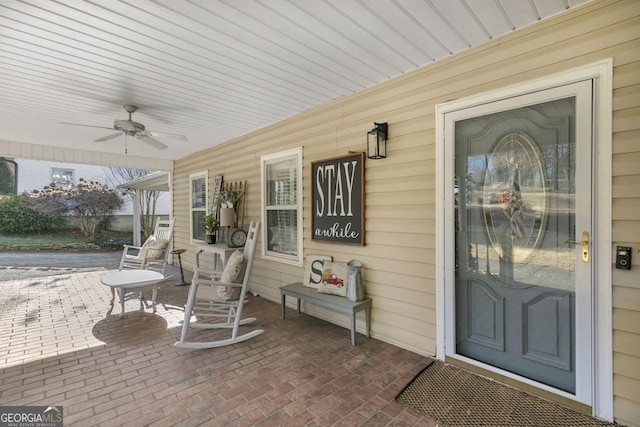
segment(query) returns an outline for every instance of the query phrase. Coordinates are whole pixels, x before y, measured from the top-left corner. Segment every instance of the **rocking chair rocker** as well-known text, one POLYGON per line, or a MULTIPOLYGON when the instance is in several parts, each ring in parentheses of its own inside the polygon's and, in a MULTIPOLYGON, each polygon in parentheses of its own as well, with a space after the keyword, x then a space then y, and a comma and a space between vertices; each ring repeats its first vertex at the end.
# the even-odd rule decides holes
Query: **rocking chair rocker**
POLYGON ((260 222, 251 222, 247 236, 247 240, 243 252, 237 251, 230 257, 221 276, 211 280, 211 272, 200 271, 196 267, 189 291, 180 340, 173 345, 180 348, 200 349, 220 347, 244 341, 260 335, 264 330, 260 328, 238 336, 240 326, 254 322, 256 318, 241 318, 243 306, 245 301, 256 243, 260 226, 260 222), (204 329, 212 329, 225 328, 232 329, 230 338, 214 341, 203 342, 185 341, 190 327, 204 329), (191 321, 193 315, 199 319, 212 318, 212 322, 191 321), (236 273, 238 277, 235 281, 232 277, 236 273), (241 283, 233 283, 241 279, 241 283))

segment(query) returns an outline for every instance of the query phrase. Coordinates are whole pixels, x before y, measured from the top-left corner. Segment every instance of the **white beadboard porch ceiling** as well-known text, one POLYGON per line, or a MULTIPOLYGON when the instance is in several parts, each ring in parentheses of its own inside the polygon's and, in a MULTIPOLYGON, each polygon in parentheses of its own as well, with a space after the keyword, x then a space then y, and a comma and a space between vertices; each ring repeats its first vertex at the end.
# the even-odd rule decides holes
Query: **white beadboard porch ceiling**
POLYGON ((116 131, 60 124, 64 122, 111 127, 115 119, 127 119, 123 104, 133 104, 141 107, 132 120, 143 123, 148 130, 187 135, 189 142, 158 138, 170 148, 160 151, 130 136, 127 142, 129 155, 175 160, 401 74, 586 2, 587 0, 96 0, 1 0, 0 11, 0 140, 121 154, 125 147, 123 136, 103 143, 93 141, 116 131))

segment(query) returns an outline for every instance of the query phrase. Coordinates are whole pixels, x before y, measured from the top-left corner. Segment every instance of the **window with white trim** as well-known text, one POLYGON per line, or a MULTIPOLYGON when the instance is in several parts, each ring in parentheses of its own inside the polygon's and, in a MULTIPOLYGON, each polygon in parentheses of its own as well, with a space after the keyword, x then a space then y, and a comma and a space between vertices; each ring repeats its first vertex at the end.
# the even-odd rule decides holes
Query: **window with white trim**
POLYGON ((55 185, 59 187, 66 188, 70 187, 74 182, 74 170, 65 168, 51 168, 51 182, 55 184, 55 185))
POLYGON ((190 219, 191 241, 195 243, 203 243, 206 238, 206 233, 203 219, 207 212, 208 202, 207 190, 208 186, 208 171, 204 171, 198 173, 190 174, 190 219))
POLYGON ((302 148, 293 149, 260 157, 261 159, 262 199, 262 254, 264 258, 271 259, 295 265, 302 265, 303 260, 302 239, 302 148))

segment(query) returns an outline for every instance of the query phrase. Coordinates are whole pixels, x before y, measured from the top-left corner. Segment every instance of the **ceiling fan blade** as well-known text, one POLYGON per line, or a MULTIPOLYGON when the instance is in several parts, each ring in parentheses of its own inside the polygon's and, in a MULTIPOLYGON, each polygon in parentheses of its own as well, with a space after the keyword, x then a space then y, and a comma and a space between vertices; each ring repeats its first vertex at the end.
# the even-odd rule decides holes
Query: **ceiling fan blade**
POLYGON ((113 130, 113 127, 96 126, 83 124, 74 123, 64 122, 58 122, 56 123, 67 125, 79 126, 96 128, 113 130))
POLYGON ((122 132, 118 132, 118 133, 113 134, 97 139, 93 141, 96 142, 101 142, 108 141, 112 139, 116 138, 124 134, 122 132))
POLYGON ((188 142, 188 138, 186 136, 178 134, 163 133, 159 132, 147 131, 150 136, 162 138, 167 138, 176 140, 184 142, 188 142))
POLYGON ((164 149, 168 148, 166 145, 144 134, 136 134, 136 137, 142 141, 158 149, 164 149))

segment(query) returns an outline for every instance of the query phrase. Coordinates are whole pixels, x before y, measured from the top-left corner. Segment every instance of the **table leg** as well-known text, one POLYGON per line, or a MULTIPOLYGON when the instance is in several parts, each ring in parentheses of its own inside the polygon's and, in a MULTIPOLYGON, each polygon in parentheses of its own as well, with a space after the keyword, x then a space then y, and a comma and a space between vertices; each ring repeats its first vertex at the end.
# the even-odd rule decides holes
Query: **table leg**
POLYGON ((154 286, 152 292, 152 307, 153 313, 156 313, 156 302, 158 287, 156 286, 154 286))
POLYGON ((120 294, 121 311, 120 318, 124 318, 125 304, 125 300, 126 288, 120 287, 119 286, 118 290, 120 294))
POLYGON ((179 253, 177 254, 178 258, 179 264, 181 276, 181 284, 187 284, 185 281, 184 276, 184 272, 181 259, 181 254, 179 253))
POLYGON ((298 298, 297 301, 297 313, 300 314, 301 312, 301 299, 298 298))
POLYGON ((282 293, 281 298, 282 315, 282 319, 285 319, 286 313, 285 315, 286 305, 286 295, 282 293))
POLYGON ((350 321, 351 325, 351 337, 352 345, 355 346, 356 344, 356 313, 352 312, 350 321))
POLYGON ((366 335, 369 339, 370 338, 370 334, 371 314, 371 309, 369 308, 367 309, 365 309, 365 314, 366 326, 365 324, 366 330, 366 335))

